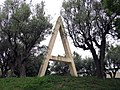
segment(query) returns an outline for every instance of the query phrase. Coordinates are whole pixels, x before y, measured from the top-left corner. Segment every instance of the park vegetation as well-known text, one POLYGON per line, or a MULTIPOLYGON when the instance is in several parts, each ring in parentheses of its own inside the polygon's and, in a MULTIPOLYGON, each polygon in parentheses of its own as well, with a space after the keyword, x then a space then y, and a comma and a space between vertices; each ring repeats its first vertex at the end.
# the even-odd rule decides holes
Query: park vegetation
POLYGON ((114 79, 100 79, 93 77, 81 77, 83 78, 79 77, 77 78, 69 76, 63 76, 55 75, 53 76, 47 76, 39 78, 40 77, 35 77, 19 78, 8 78, 0 79, 0 90, 119 90, 120 86, 120 82, 117 78, 116 80, 114 79))
POLYGON ((47 16, 45 16, 44 6, 44 2, 41 2, 41 3, 34 6, 33 7, 31 3, 26 4, 25 0, 6 0, 0 10, 0 70, 1 68, 2 77, 6 77, 8 73, 9 70, 10 72, 10 76, 14 76, 23 77, 33 72, 33 73, 37 73, 39 66, 40 68, 40 63, 42 59, 42 54, 43 54, 46 47, 40 45, 43 40, 45 40, 46 36, 49 34, 50 34, 52 26, 49 21, 49 17, 47 16), (29 70, 32 69, 34 70, 29 70))
MULTIPOLYGON (((115 78, 117 72, 119 72, 120 68, 120 45, 111 45, 111 39, 108 38, 113 38, 113 42, 119 40, 120 36, 120 0, 65 0, 67 1, 63 1, 62 9, 61 10, 61 14, 65 23, 66 30, 66 34, 71 37, 72 40, 75 47, 81 48, 84 50, 88 50, 92 53, 92 57, 81 58, 81 57, 78 53, 74 52, 73 53, 73 59, 75 63, 77 71, 79 76, 95 76, 99 78, 106 78, 106 75, 109 74, 111 78, 115 78)), ((33 5, 32 2, 27 3, 26 0, 5 0, 4 4, 0 6, 0 77, 20 77, 33 76, 37 76, 42 60, 44 60, 44 56, 47 48, 47 46, 41 44, 51 32, 52 25, 50 22, 50 17, 45 14, 44 6, 44 2, 39 3, 41 4, 33 5)), ((64 75, 68 75, 69 73, 68 65, 64 63, 58 62, 54 62, 51 64, 49 64, 46 74, 51 75, 51 74, 64 75)), ((39 82, 43 83, 44 81, 39 82)))
POLYGON ((110 41, 109 38, 119 39, 120 29, 120 0, 65 0, 63 3, 62 7, 61 14, 63 17, 66 24, 67 29, 68 33, 72 40, 75 46, 84 50, 90 50, 91 54, 92 54, 95 66, 95 72, 97 77, 100 78, 104 78, 105 70, 104 63, 106 55, 106 51, 107 43, 110 41))

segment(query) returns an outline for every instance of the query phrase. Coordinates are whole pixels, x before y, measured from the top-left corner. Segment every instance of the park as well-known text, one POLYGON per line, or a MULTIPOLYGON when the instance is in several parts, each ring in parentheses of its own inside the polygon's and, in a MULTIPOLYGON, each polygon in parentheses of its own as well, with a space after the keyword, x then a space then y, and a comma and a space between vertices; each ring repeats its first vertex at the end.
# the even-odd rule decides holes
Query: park
POLYGON ((60 9, 60 14, 55 21, 55 24, 51 23, 51 16, 46 14, 45 3, 48 1, 42 1, 34 5, 32 0, 29 1, 25 0, 4 0, 4 3, 0 7, 0 90, 100 90, 120 90, 120 0, 67 0, 61 1, 62 5, 60 9), (59 53, 63 49, 65 54, 60 55, 58 54, 57 56, 52 54, 54 48, 57 40, 58 36, 62 42, 57 44, 57 49, 59 49, 54 52, 59 53), (82 57, 83 54, 79 54, 81 50, 90 52, 91 56, 82 57), (43 43, 47 40, 49 43, 47 45, 43 43), (76 49, 71 48, 72 44, 76 49), (60 46, 64 46, 61 48, 60 46))

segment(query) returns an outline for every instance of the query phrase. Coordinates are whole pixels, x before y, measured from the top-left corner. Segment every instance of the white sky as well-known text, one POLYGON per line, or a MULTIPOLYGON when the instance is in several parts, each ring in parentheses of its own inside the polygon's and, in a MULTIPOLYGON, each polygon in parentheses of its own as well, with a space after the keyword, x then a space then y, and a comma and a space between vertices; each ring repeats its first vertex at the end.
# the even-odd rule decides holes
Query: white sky
MULTIPOLYGON (((51 15, 52 19, 51 22, 53 25, 54 26, 57 19, 60 14, 60 8, 61 10, 63 0, 44 0, 42 1, 45 1, 45 12, 50 15, 51 15)), ((59 35, 59 33, 55 43, 53 50, 52 55, 64 55, 64 50, 62 44, 61 39, 59 35)), ((82 55, 83 58, 87 56, 87 57, 91 57, 92 56, 89 51, 83 51, 82 49, 76 48, 74 46, 72 42, 73 41, 69 39, 71 38, 68 38, 69 40, 68 39, 70 46, 72 52, 75 51, 79 53, 81 55, 82 55)), ((50 39, 50 35, 45 42, 44 40, 44 44, 47 45, 48 45, 50 39)), ((36 4, 36 3, 40 3, 42 0, 32 0, 32 2, 36 4)), ((0 6, 2 3, 6 0, 0 0, 0 6)), ((26 0, 29 1, 31 0, 26 0)))

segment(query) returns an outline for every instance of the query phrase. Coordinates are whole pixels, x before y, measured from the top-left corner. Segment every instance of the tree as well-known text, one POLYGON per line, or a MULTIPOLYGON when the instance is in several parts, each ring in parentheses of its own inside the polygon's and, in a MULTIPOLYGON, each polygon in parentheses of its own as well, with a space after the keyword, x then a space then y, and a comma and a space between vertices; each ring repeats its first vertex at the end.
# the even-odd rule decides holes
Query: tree
POLYGON ((106 58, 105 66, 106 70, 106 74, 107 72, 109 74, 111 78, 115 78, 116 74, 120 68, 120 46, 115 46, 117 47, 111 46, 107 53, 106 58))
MULTIPOLYGON (((51 75, 53 73, 54 74, 63 75, 68 74, 69 70, 69 68, 67 64, 62 62, 53 62, 51 66, 50 67, 51 75)), ((82 69, 81 65, 81 61, 82 59, 80 55, 78 53, 74 52, 73 53, 73 60, 74 60, 77 71, 78 72, 82 69)))
POLYGON ((63 75, 68 74, 69 70, 67 69, 69 68, 67 64, 62 62, 53 62, 51 66, 50 65, 50 70, 51 74, 63 75))
MULTIPOLYGON (((94 71, 95 73, 94 67, 95 69, 93 59, 89 57, 83 58, 85 59, 81 58, 81 57, 77 52, 73 52, 73 60, 74 60, 77 72, 79 75, 79 76, 83 75, 84 76, 94 76, 94 71)), ((50 65, 50 69, 49 67, 51 74, 53 73, 54 74, 63 75, 68 74, 69 70, 68 65, 66 63, 60 62, 54 62, 50 65)))
POLYGON ((26 68, 26 76, 31 76, 29 77, 33 76, 37 76, 38 74, 39 69, 41 64, 42 64, 42 60, 45 58, 43 58, 44 56, 41 52, 41 54, 37 56, 33 55, 32 57, 32 55, 28 58, 29 60, 28 59, 25 66, 26 68))
POLYGON ((88 57, 87 57, 85 58, 84 58, 82 63, 84 72, 87 76, 95 76, 95 66, 92 58, 88 57))
POLYGON ((83 58, 81 58, 81 57, 78 53, 74 52, 73 55, 73 57, 77 71, 79 75, 90 76, 94 76, 95 75, 94 71, 95 73, 94 67, 95 69, 93 59, 89 57, 83 58))
MULTIPOLYGON (((104 76, 104 64, 105 54, 106 44, 107 36, 111 34, 115 31, 114 28, 115 25, 113 25, 114 22, 119 15, 119 13, 116 13, 114 12, 109 15, 108 13, 108 9, 103 5, 105 4, 101 2, 105 0, 100 1, 92 0, 67 0, 69 1, 64 1, 62 6, 63 8, 61 11, 61 13, 63 17, 66 24, 69 35, 72 39, 75 46, 81 48, 82 48, 85 50, 90 50, 92 54, 95 64, 96 76, 99 78, 103 78, 104 76)), ((115 2, 113 3, 120 3, 120 2, 116 2, 119 0, 115 0, 115 2)), ((114 5, 116 6, 118 4, 114 5)))
POLYGON ((34 54, 39 51, 37 50, 41 51, 41 47, 40 45, 41 41, 45 40, 46 35, 50 34, 50 30, 52 26, 49 22, 49 17, 45 16, 44 7, 44 2, 40 2, 42 3, 36 5, 34 9, 33 8, 31 4, 27 4, 24 0, 6 0, 5 3, 0 12, 0 29, 3 34, 4 34, 4 38, 5 38, 9 46, 12 58, 11 59, 12 65, 10 65, 10 67, 14 72, 16 68, 18 71, 18 76, 23 77, 21 76, 26 76, 26 69, 25 67, 26 63, 31 55, 36 55, 34 54), (36 52, 35 51, 34 53, 35 48, 37 48, 36 52))
POLYGON ((8 44, 4 38, 1 38, 0 45, 1 43, 0 48, 0 67, 2 75, 1 77, 6 77, 7 75, 7 73, 10 68, 8 66, 10 63, 9 59, 11 59, 10 54, 9 48, 7 47, 9 47, 8 44))
POLYGON ((74 51, 73 54, 73 60, 74 60, 77 72, 81 72, 79 71, 83 68, 82 65, 82 58, 78 53, 74 51))
POLYGON ((117 35, 118 39, 120 39, 120 17, 119 19, 120 13, 120 0, 102 0, 102 5, 103 3, 104 8, 106 8, 106 14, 109 16, 113 15, 114 13, 116 17, 115 16, 114 23, 113 24, 115 28, 114 27, 115 31, 116 32, 118 33, 114 33, 117 35))

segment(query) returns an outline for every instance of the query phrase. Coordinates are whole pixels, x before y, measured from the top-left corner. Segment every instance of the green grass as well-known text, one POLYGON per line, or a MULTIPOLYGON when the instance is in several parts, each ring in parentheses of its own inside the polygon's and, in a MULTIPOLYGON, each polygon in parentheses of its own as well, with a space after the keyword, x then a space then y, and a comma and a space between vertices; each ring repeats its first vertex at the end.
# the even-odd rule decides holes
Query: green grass
POLYGON ((106 79, 104 80, 98 79, 94 77, 81 77, 75 78, 77 77, 63 76, 46 76, 41 78, 39 77, 35 77, 19 78, 0 78, 0 90, 120 90, 120 79, 106 79))

